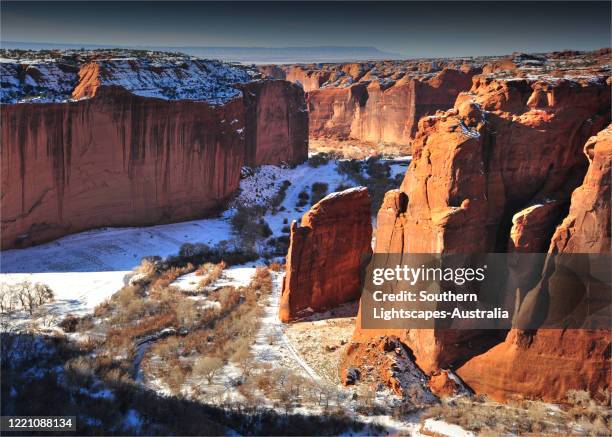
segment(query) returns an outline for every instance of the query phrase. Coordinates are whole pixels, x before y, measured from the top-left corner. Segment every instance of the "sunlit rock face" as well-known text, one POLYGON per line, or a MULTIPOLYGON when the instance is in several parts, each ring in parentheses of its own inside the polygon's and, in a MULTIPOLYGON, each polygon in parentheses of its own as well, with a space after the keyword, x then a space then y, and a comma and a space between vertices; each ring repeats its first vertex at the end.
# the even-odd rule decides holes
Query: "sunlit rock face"
POLYGON ((282 321, 287 322, 358 299, 361 293, 359 270, 372 251, 371 244, 372 235, 371 218, 371 201, 366 188, 358 187, 329 195, 314 205, 303 217, 299 225, 295 222, 291 225, 290 243, 281 298, 279 317, 282 321))
POLYGON ((307 158, 308 127, 304 94, 300 86, 284 81, 253 81, 251 71, 214 61, 164 57, 160 58, 88 59, 84 62, 60 60, 32 63, 0 62, 3 81, 2 138, 2 249, 41 243, 68 234, 99 227, 149 225, 203 217, 218 210, 238 187, 242 165, 300 163, 307 158))
MULTIPOLYGON (((604 127, 610 122, 610 83, 606 77, 563 79, 500 79, 483 75, 475 77, 471 91, 459 94, 453 109, 421 119, 413 144, 413 159, 400 189, 388 192, 379 212, 375 252, 441 253, 534 252, 568 253, 610 252, 610 131, 604 127)), ((357 324, 354 341, 363 342, 395 335, 413 352, 418 366, 430 375, 451 367, 474 390, 502 400, 515 396, 560 400, 568 389, 585 389, 594 393, 609 383, 609 331, 549 330, 499 332, 432 330, 364 330, 357 324)), ((542 271, 547 279, 555 271, 542 271)))
POLYGON ((424 79, 406 77, 397 81, 384 81, 378 80, 358 82, 347 87, 331 87, 314 90, 308 93, 308 103, 310 114, 310 123, 309 130, 311 138, 327 138, 339 140, 351 139, 374 143, 384 143, 406 145, 414 138, 418 121, 421 117, 452 106, 458 94, 470 88, 472 76, 480 70, 474 69, 464 72, 458 70, 446 69, 432 77, 424 79))

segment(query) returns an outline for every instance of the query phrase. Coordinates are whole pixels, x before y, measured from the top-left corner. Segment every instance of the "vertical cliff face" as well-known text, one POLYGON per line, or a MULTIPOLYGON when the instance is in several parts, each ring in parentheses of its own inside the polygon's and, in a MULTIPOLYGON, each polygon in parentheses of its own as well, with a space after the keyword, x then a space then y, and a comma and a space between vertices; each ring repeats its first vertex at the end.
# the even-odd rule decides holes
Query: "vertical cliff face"
POLYGON ((371 245, 372 230, 370 220, 370 212, 371 202, 366 188, 360 187, 329 195, 313 206, 303 217, 299 226, 294 222, 291 227, 290 243, 281 298, 279 317, 285 323, 315 312, 325 310, 346 302, 358 299, 361 293, 359 269, 372 250, 371 245))
POLYGON ((243 87, 246 123, 246 165, 255 166, 264 164, 299 163, 307 159, 308 151, 308 115, 303 90, 298 86, 286 81, 260 81, 249 83, 243 87), (287 147, 278 147, 285 144, 287 147))
POLYGON ((381 249, 419 253, 470 252, 505 252, 510 243, 513 218, 519 227, 521 212, 536 212, 558 206, 567 208, 570 193, 579 184, 588 164, 581 151, 585 139, 601 128, 609 116, 609 86, 603 81, 559 81, 553 84, 523 80, 492 80, 481 78, 475 80, 472 92, 459 95, 454 109, 422 119, 413 146, 413 160, 400 189, 409 200, 405 210, 395 210, 391 204, 380 211, 379 220, 394 224, 382 230, 381 249))
POLYGON ((243 136, 234 127, 220 121, 238 119, 240 127, 244 125, 244 111, 240 100, 218 107, 212 107, 205 102, 169 101, 139 97, 118 88, 100 89, 94 98, 71 104, 25 104, 4 106, 2 113, 2 193, 2 248, 33 244, 94 227, 128 225, 146 225, 200 217, 214 209, 238 187, 245 152, 243 136))
MULTIPOLYGON (((546 329, 534 331, 512 330, 503 342, 481 355, 475 357, 458 370, 459 375, 477 392, 486 393, 497 399, 507 399, 517 392, 529 397, 557 400, 562 399, 568 389, 585 389, 594 394, 612 383, 612 370, 609 357, 612 338, 608 330, 567 330, 546 329)), ((584 182, 572 193, 569 213, 555 231, 550 244, 550 253, 612 253, 611 231, 612 129, 609 127, 587 141, 584 151, 590 163, 584 182)), ((572 292, 580 292, 577 284, 572 292)), ((548 274, 554 276, 554 271, 548 274)))
MULTIPOLYGON (((375 252, 439 253, 534 252, 550 251, 564 253, 610 251, 609 141, 608 129, 587 143, 587 160, 582 150, 586 140, 610 121, 610 85, 605 78, 542 81, 493 79, 477 77, 469 93, 460 94, 453 109, 422 119, 413 145, 413 160, 400 189, 388 192, 379 213, 375 252)), ((609 367, 606 354, 610 346, 609 334, 601 332, 541 330, 535 335, 517 331, 499 332, 432 330, 365 330, 357 325, 353 339, 362 343, 381 336, 396 336, 413 351, 418 366, 431 375, 443 368, 455 368, 468 384, 478 392, 503 400, 512 394, 558 400, 571 388, 595 391, 606 384, 609 367)))
MULTIPOLYGON (((127 59, 123 60, 96 60, 82 65, 70 99, 64 79, 52 81, 53 68, 47 67, 34 86, 26 88, 34 79, 15 78, 11 92, 2 95, 7 101, 2 110, 2 249, 40 243, 67 234, 104 226, 148 225, 203 217, 221 206, 238 187, 241 166, 303 161, 307 156, 307 123, 303 90, 287 81, 262 81, 236 85, 251 79, 245 71, 218 62, 187 59, 182 63, 127 59), (40 92, 38 99, 30 100, 27 94, 40 92)), ((11 78, 11 64, 2 64, 2 73, 11 78)))
POLYGON ((459 92, 470 89, 472 76, 479 70, 462 71, 446 69, 429 79, 404 78, 394 82, 368 81, 364 80, 344 88, 324 88, 313 90, 308 93, 308 103, 310 114, 310 123, 309 130, 311 138, 328 138, 340 140, 353 139, 369 142, 381 142, 406 145, 411 141, 416 131, 418 121, 422 116, 434 113, 438 110, 451 108, 459 92))

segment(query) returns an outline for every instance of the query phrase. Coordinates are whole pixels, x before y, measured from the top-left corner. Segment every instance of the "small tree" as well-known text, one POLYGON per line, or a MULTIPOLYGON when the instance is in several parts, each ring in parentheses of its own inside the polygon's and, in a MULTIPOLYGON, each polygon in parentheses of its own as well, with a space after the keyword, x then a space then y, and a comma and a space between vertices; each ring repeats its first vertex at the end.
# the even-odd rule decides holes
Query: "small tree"
POLYGON ((211 384, 214 378, 219 372, 223 364, 223 360, 217 357, 212 357, 207 356, 198 358, 194 366, 194 373, 199 376, 203 376, 207 380, 208 384, 211 384))
POLYGON ((247 343, 243 343, 245 344, 240 345, 236 352, 232 355, 232 361, 236 363, 242 371, 244 376, 248 376, 252 369, 254 361, 250 351, 250 347, 247 343))

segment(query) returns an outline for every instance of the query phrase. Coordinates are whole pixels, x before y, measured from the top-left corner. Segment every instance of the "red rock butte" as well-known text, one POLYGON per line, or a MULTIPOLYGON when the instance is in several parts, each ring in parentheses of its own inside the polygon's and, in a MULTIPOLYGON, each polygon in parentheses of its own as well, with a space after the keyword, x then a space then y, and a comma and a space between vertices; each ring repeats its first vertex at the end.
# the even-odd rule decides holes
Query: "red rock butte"
MULTIPOLYGON (((414 253, 454 253, 525 252, 577 253, 582 252, 610 252, 610 127, 610 80, 604 77, 536 80, 494 78, 484 75, 475 77, 471 91, 459 95, 453 109, 421 119, 413 146, 413 160, 399 189, 388 192, 379 213, 375 252, 414 253)), ((417 363, 428 375, 437 375, 441 370, 452 369, 474 390, 500 400, 521 396, 555 401, 562 400, 568 389, 588 390, 595 394, 610 384, 609 350, 612 338, 609 331, 568 330, 504 331, 394 330, 362 330, 358 320, 353 340, 359 343, 396 335, 414 354, 417 363)))

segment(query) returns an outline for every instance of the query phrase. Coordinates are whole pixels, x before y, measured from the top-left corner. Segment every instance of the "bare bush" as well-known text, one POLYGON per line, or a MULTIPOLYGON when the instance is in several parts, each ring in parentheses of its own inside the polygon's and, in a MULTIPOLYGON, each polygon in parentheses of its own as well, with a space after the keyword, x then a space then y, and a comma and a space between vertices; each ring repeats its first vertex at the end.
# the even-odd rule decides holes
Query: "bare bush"
POLYGON ((223 365, 223 360, 218 357, 214 357, 206 356, 204 357, 199 357, 196 361, 194 365, 193 372, 196 376, 201 376, 205 378, 210 385, 214 378, 219 372, 223 365))
MULTIPOLYGON (((211 265, 204 277, 200 281, 198 285, 200 289, 204 289, 204 288, 220 279, 223 273, 223 271, 226 267, 226 262, 222 261, 214 265, 211 265)), ((196 274, 200 270, 196 271, 196 274)))
POLYGON ((311 205, 314 205, 326 196, 329 187, 327 183, 321 182, 316 182, 312 184, 311 192, 312 190, 311 201, 311 205))

